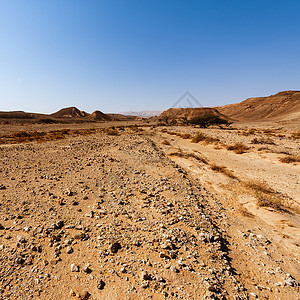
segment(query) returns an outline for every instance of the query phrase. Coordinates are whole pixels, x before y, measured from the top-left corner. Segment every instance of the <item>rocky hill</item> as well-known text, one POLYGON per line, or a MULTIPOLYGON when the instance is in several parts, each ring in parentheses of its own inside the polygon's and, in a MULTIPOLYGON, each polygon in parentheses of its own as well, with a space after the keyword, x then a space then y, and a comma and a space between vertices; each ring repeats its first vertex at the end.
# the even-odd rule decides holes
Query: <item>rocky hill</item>
POLYGON ((88 119, 96 121, 104 121, 113 119, 109 116, 110 115, 105 114, 102 112, 98 110, 95 111, 91 114, 88 116, 88 119))
POLYGON ((266 97, 262 97, 250 98, 240 103, 227 105, 217 108, 220 112, 236 120, 245 121, 252 120, 250 121, 272 120, 276 121, 291 120, 299 120, 300 116, 300 91, 283 91, 273 95, 266 97))
POLYGON ((211 114, 220 116, 224 118, 228 118, 217 110, 219 109, 207 107, 202 107, 200 108, 171 108, 164 111, 157 117, 158 120, 162 120, 170 122, 173 121, 177 121, 177 122, 185 119, 187 120, 191 120, 192 118, 201 116, 205 115, 209 115, 211 114))
POLYGON ((80 118, 88 116, 88 113, 84 112, 85 111, 80 111, 78 108, 74 107, 67 107, 69 108, 64 108, 60 110, 55 113, 52 114, 52 116, 62 118, 80 118))

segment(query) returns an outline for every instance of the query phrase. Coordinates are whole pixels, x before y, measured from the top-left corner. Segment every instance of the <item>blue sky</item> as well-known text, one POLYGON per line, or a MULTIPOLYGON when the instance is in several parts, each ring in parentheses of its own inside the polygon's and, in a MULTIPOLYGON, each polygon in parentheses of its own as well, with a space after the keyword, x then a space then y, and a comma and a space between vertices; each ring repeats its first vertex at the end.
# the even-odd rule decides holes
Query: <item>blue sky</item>
POLYGON ((250 97, 271 95, 283 90, 300 90, 300 24, 299 19, 300 1, 295 0, 185 0, 0 0, 0 110, 21 110, 34 112, 51 113, 63 107, 75 106, 90 113, 96 109, 106 112, 119 112, 133 110, 162 110, 172 106, 184 92, 189 91, 196 97, 203 106, 214 106, 238 102, 250 97))

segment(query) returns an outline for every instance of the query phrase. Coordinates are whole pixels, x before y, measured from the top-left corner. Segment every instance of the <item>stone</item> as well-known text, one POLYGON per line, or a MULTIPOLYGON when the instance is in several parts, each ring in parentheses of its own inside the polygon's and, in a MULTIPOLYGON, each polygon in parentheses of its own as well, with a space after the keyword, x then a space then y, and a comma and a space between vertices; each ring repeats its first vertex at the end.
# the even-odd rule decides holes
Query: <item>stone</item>
POLYGON ((147 274, 149 273, 145 271, 143 273, 142 271, 141 278, 143 280, 147 280, 145 281, 150 280, 152 279, 151 276, 152 275, 147 274))
POLYGON ((121 248, 121 244, 119 242, 115 242, 111 244, 110 247, 110 251, 113 253, 117 253, 119 249, 120 250, 121 248))
POLYGON ((178 273, 179 271, 175 266, 171 266, 170 269, 172 272, 178 273))
POLYGON ((91 267, 90 269, 90 264, 88 263, 84 265, 82 269, 85 273, 89 273, 88 274, 92 272, 91 267))
POLYGON ((69 254, 73 253, 73 248, 71 246, 67 246, 66 251, 67 254, 69 254))
POLYGON ((79 272, 79 266, 73 263, 72 265, 71 263, 71 267, 69 268, 71 268, 71 272, 79 272))
POLYGON ((98 284, 97 287, 98 289, 103 290, 105 286, 105 282, 101 279, 98 284))

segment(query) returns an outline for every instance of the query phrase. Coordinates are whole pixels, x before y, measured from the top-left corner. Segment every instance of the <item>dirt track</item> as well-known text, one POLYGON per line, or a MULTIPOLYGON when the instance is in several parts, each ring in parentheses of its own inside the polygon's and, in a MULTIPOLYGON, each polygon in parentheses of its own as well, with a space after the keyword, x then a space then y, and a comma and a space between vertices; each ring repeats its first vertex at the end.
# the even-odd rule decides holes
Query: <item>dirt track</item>
MULTIPOLYGON (((232 182, 221 174, 217 174, 195 161, 167 156, 172 146, 162 145, 164 138, 186 151, 191 142, 159 132, 159 128, 140 131, 125 128, 115 137, 100 132, 84 137, 80 136, 38 144, 34 143, 0 146, 1 191, 0 252, 0 293, 2 299, 116 299, 256 299, 296 299, 300 297, 298 284, 300 271, 299 262, 299 244, 284 243, 272 226, 251 209, 240 203, 238 195, 218 184, 214 184, 214 179, 225 185, 232 182)), ((198 150, 203 152, 210 147, 197 144, 198 150)), ((273 211, 276 216, 281 214, 273 211)))

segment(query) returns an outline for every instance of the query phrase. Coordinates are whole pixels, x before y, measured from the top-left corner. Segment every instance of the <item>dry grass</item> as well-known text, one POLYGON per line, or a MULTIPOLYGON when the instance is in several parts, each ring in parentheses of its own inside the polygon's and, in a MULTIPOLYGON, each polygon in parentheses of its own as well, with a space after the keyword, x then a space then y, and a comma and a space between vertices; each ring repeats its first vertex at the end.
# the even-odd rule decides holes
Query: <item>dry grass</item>
POLYGON ((231 178, 237 179, 236 178, 236 176, 231 172, 233 171, 228 170, 227 167, 223 166, 219 166, 215 164, 210 164, 210 168, 214 171, 222 173, 231 178))
POLYGON ((251 142, 253 144, 266 144, 275 145, 275 142, 271 139, 269 137, 267 138, 259 138, 261 139, 256 138, 252 139, 251 142))
POLYGON ((288 155, 279 159, 281 161, 279 162, 286 163, 295 163, 300 162, 300 157, 295 155, 288 155))
POLYGON ((191 142, 196 143, 200 143, 198 142, 205 141, 207 143, 212 143, 217 142, 220 140, 212 137, 210 137, 201 132, 197 132, 192 139, 191 142))
POLYGON ((300 131, 298 132, 296 132, 291 135, 292 138, 295 139, 300 139, 300 131))
POLYGON ((162 141, 162 144, 167 145, 171 145, 169 141, 165 139, 165 140, 162 141))
POLYGON ((260 207, 270 207, 279 210, 280 208, 281 210, 283 205, 281 197, 274 195, 270 195, 263 193, 257 191, 256 194, 257 201, 257 205, 260 207))
POLYGON ((171 156, 175 156, 188 159, 191 158, 193 158, 197 160, 198 161, 200 161, 205 164, 208 164, 207 160, 204 158, 193 153, 185 153, 181 151, 177 151, 179 152, 173 152, 167 155, 171 156))
POLYGON ((233 151, 238 154, 240 154, 245 153, 248 149, 249 151, 249 147, 241 143, 236 143, 235 145, 227 146, 227 150, 229 150, 233 151))
POLYGON ((120 134, 118 130, 111 128, 110 128, 106 131, 107 135, 115 136, 119 136, 120 134))
POLYGON ((246 187, 252 191, 257 200, 257 205, 260 207, 270 207, 276 209, 282 209, 283 205, 283 196, 270 187, 268 185, 265 181, 256 181, 252 180, 250 181, 244 182, 245 187, 246 187))
POLYGON ((168 129, 163 129, 159 132, 170 134, 168 135, 172 135, 180 137, 184 139, 188 139, 191 138, 191 134, 187 133, 182 133, 171 131, 166 130, 168 129))
POLYGON ((246 187, 251 189, 257 191, 270 194, 275 193, 275 191, 270 187, 268 185, 265 181, 262 181, 250 180, 245 182, 244 183, 244 184, 246 187))
POLYGON ((72 135, 87 135, 95 133, 97 131, 93 128, 88 129, 72 130, 68 129, 54 130, 47 132, 40 132, 36 131, 32 132, 21 131, 12 133, 8 135, 4 135, 0 137, 0 144, 15 144, 32 142, 34 141, 40 143, 50 141, 63 139, 67 136, 72 135))
POLYGON ((194 137, 192 138, 191 142, 195 143, 199 143, 201 141, 205 141, 207 137, 206 135, 201 132, 197 132, 199 133, 196 133, 194 137))

